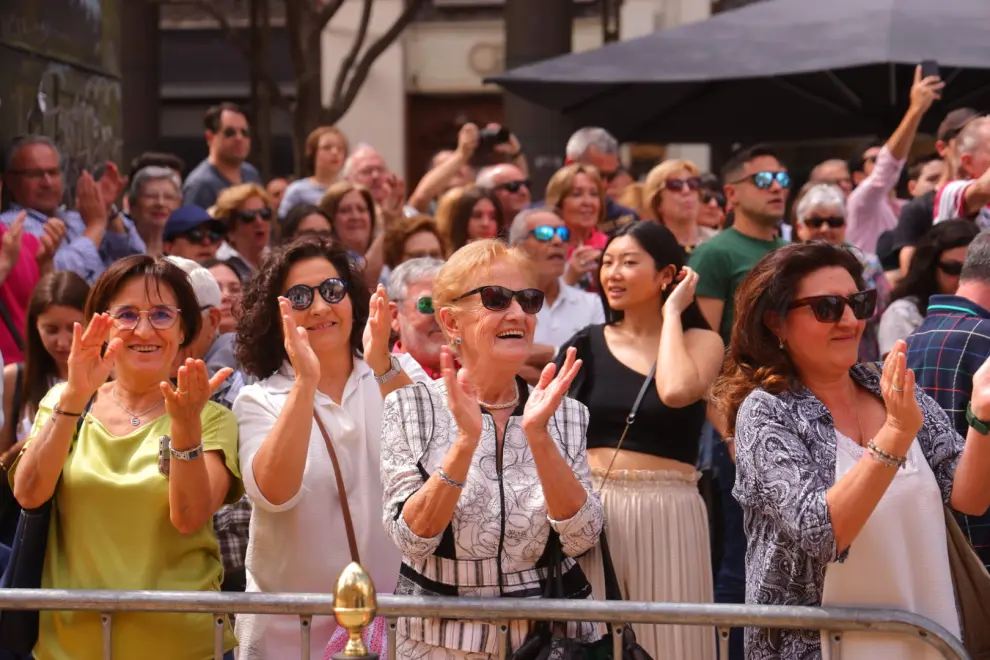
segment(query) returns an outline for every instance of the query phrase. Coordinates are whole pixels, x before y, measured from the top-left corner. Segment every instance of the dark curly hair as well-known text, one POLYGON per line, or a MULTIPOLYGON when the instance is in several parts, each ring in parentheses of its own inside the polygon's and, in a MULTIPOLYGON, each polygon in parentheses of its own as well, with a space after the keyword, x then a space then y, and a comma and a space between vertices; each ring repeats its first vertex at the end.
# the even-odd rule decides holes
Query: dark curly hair
POLYGON ((370 296, 363 273, 349 257, 346 249, 316 236, 303 236, 270 252, 263 261, 254 279, 247 284, 242 301, 243 314, 239 320, 236 333, 236 356, 244 372, 261 379, 272 376, 288 358, 284 345, 278 297, 284 294, 286 280, 291 267, 298 262, 314 258, 327 259, 347 283, 347 293, 353 308, 353 323, 350 338, 350 346, 354 355, 360 358, 362 349, 362 336, 368 319, 370 296))
POLYGON ((922 316, 926 315, 930 297, 938 292, 937 273, 943 252, 955 248, 968 246, 976 237, 980 231, 975 222, 964 219, 953 219, 936 224, 918 242, 915 253, 911 259, 908 271, 892 290, 890 300, 893 301, 911 296, 916 298, 918 311, 922 316))
POLYGON ((734 305, 735 312, 730 341, 721 374, 714 384, 711 399, 727 419, 729 437, 735 434, 735 418, 741 404, 752 391, 760 387, 773 395, 798 388, 797 376, 788 354, 779 347, 779 340, 766 323, 769 314, 785 316, 801 282, 808 275, 823 268, 840 267, 849 272, 858 287, 863 290, 862 265, 855 255, 847 249, 822 242, 785 245, 764 256, 745 277, 735 294, 734 305))

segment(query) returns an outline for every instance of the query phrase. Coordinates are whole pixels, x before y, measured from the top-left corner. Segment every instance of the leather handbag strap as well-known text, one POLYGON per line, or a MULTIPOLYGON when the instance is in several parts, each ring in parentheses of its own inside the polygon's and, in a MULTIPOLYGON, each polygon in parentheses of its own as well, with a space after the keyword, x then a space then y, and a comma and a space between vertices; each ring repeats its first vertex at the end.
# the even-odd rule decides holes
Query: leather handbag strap
POLYGON ((20 331, 14 322, 5 304, 0 299, 0 318, 8 330, 17 348, 22 351, 24 350, 24 342, 20 331))
POLYGON ((599 490, 599 495, 606 485, 618 454, 631 426, 635 421, 638 410, 650 386, 654 380, 657 366, 654 362, 640 389, 627 418, 625 426, 615 449, 614 453, 599 490))
POLYGON ((324 439, 334 470, 348 541, 352 561, 360 565, 360 559, 353 524, 339 462, 330 436, 318 413, 314 410, 314 419, 324 439))

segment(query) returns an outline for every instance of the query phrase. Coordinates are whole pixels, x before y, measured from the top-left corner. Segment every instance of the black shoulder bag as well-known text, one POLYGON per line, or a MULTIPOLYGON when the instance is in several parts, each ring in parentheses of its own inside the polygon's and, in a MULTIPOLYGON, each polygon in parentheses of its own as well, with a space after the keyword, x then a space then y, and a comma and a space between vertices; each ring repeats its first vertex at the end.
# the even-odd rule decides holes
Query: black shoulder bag
MULTIPOLYGON (((9 560, 0 580, 0 589, 41 589, 42 576, 47 550, 47 546, 55 495, 51 498, 37 509, 21 511, 9 560)), ((0 649, 20 655, 30 654, 37 642, 39 629, 39 610, 21 610, 11 609, 0 611, 0 649)), ((92 403, 92 398, 87 403, 76 424, 74 435, 77 437, 92 403)))
MULTIPOLYGON (((552 657, 556 660, 615 660, 613 652, 613 638, 614 632, 611 622, 607 622, 607 634, 600 640, 590 643, 583 643, 577 640, 555 635, 551 622, 539 621, 533 624, 525 640, 513 656, 513 660, 547 660, 552 657)), ((562 578, 563 550, 558 540, 551 549, 549 568, 543 598, 554 599, 566 598, 562 578)), ((609 548, 605 529, 602 529, 599 542, 602 560, 607 601, 619 601, 623 599, 609 548)), ((633 405, 598 494, 605 488, 619 450, 631 426, 635 421, 637 412, 655 376, 656 368, 655 363, 643 383, 633 405)), ((653 660, 638 643, 630 625, 622 624, 622 660, 653 660)))

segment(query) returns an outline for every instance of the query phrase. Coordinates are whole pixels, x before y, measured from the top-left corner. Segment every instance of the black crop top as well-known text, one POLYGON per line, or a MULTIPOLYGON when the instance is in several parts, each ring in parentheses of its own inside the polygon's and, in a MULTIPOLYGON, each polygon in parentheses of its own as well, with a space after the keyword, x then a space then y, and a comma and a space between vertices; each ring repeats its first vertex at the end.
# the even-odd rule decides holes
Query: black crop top
MULTIPOLYGON (((634 371, 617 360, 608 348, 604 336, 604 325, 594 325, 581 330, 558 353, 558 368, 570 346, 577 348, 577 357, 583 360, 582 368, 571 387, 569 395, 587 406, 590 414, 587 438, 587 448, 614 448, 619 441, 633 404, 647 376, 634 371)), ((702 400, 683 408, 670 408, 661 402, 654 383, 648 388, 623 444, 623 449, 683 462, 692 465, 696 465, 701 430, 706 418, 706 403, 702 400)))

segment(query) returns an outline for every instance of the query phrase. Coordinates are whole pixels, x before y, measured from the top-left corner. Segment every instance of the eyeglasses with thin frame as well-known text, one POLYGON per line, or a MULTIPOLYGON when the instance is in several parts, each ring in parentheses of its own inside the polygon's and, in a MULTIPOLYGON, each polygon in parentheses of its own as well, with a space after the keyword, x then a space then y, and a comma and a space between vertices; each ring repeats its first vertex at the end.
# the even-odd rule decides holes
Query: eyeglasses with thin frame
POLYGON ((510 193, 517 193, 523 188, 531 189, 531 181, 528 179, 523 179, 521 180, 509 181, 495 186, 495 190, 504 190, 510 193))
POLYGON ((813 296, 793 301, 787 308, 791 310, 806 306, 810 308, 817 320, 822 323, 837 323, 842 319, 846 306, 849 306, 857 320, 867 320, 874 315, 877 302, 877 292, 874 288, 845 296, 831 295, 813 296))
POLYGON ((147 309, 142 309, 132 306, 116 306, 108 311, 113 324, 118 330, 127 331, 134 331, 140 323, 142 317, 146 317, 152 327, 157 330, 167 330, 173 327, 178 319, 181 309, 171 305, 157 305, 147 309))
POLYGON ((457 302, 471 296, 478 294, 484 307, 491 311, 502 311, 510 307, 513 297, 517 300, 524 313, 534 315, 542 309, 545 298, 544 292, 533 288, 516 291, 500 286, 489 285, 476 288, 454 299, 453 302, 457 302))
POLYGON ((420 258, 430 258, 439 260, 443 260, 444 256, 442 252, 438 250, 428 250, 422 251, 403 252, 403 261, 407 261, 420 258))
POLYGON ((692 191, 696 191, 700 189, 701 185, 701 179, 698 177, 691 177, 683 179, 675 178, 667 179, 665 182, 665 188, 673 192, 681 192, 686 188, 692 191))
POLYGON ((960 276, 963 269, 963 263, 958 261, 938 261, 938 268, 947 275, 952 276, 960 276))
POLYGON ((825 223, 830 227, 828 228, 837 229, 843 227, 846 223, 845 218, 838 216, 834 216, 825 218, 819 217, 815 217, 807 218, 801 221, 805 226, 818 231, 825 223))
POLYGON ((551 242, 555 236, 565 243, 569 242, 570 236, 570 230, 565 226, 559 226, 541 225, 531 230, 527 236, 531 236, 540 242, 551 242))
POLYGON ((252 222, 255 218, 259 218, 265 221, 269 221, 272 219, 273 215, 272 209, 266 207, 254 210, 244 210, 236 211, 232 214, 234 218, 243 223, 247 223, 252 222))
POLYGON ((339 278, 329 278, 314 286, 303 284, 293 285, 283 295, 289 302, 291 307, 297 311, 304 311, 312 305, 315 299, 315 294, 318 290, 325 303, 334 304, 341 302, 347 294, 347 281, 339 278))
POLYGON ((766 190, 772 187, 775 180, 781 188, 786 189, 790 188, 791 180, 789 174, 785 171, 776 172, 770 171, 760 171, 733 182, 734 185, 749 181, 757 188, 761 190, 766 190))

